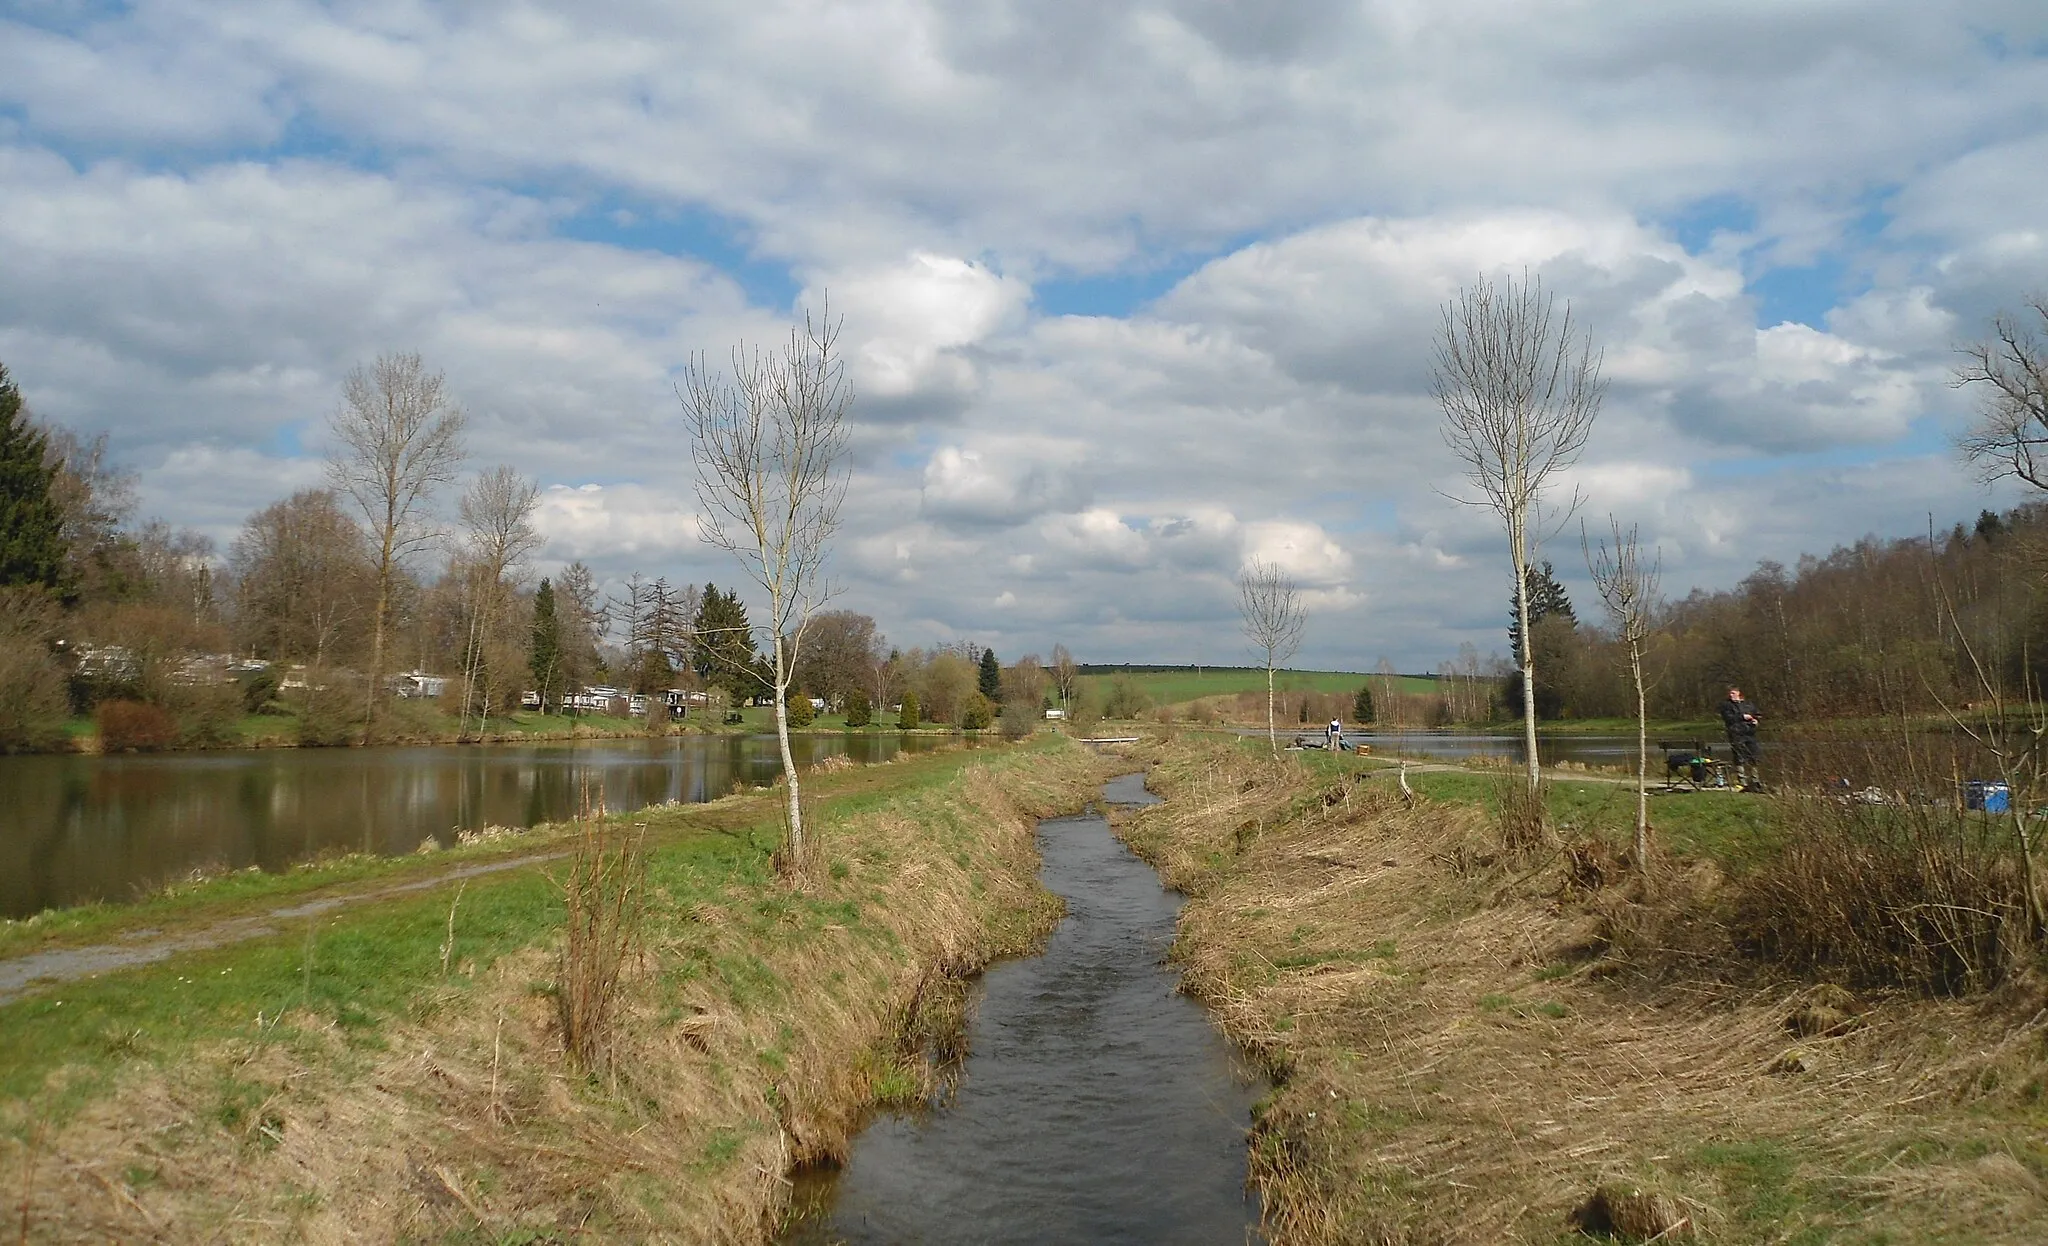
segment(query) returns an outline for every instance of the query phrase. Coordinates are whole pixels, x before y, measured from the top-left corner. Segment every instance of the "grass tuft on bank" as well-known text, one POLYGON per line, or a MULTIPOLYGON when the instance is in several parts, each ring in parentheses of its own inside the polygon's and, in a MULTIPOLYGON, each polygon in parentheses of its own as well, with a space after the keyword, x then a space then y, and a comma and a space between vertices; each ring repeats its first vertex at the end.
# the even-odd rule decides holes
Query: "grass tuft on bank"
POLYGON ((1411 774, 1419 799, 1408 809, 1385 773, 1353 757, 1291 756, 1277 763, 1242 745, 1187 736, 1154 747, 1150 784, 1168 803, 1117 819, 1120 833, 1189 895, 1176 948, 1188 985, 1280 1079, 1254 1130, 1253 1165, 1273 1242, 1573 1241, 1590 1232, 1641 1241, 1654 1231, 1739 1242, 2036 1241, 2048 1225, 2048 1031, 2037 951, 1983 988, 1943 993, 1905 966, 1879 982, 1846 982, 1853 965, 1788 956, 1747 936, 1745 903, 1786 872, 1813 825, 1798 803, 1714 795, 1662 798, 1651 809, 1671 862, 1647 892, 1624 859, 1634 802, 1619 785, 1556 781, 1549 794, 1555 851, 1502 851, 1493 774, 1411 774))
POLYGON ((143 1238, 174 1224, 178 1236, 228 1240, 611 1236, 687 1241, 765 1241, 783 1204, 790 1167, 837 1158, 871 1105, 912 1100, 932 1084, 958 1019, 959 981, 995 956, 1023 950, 1052 925, 1059 903, 1036 884, 1035 818, 1076 807, 1101 777, 1099 761, 1068 742, 1047 739, 1013 749, 941 754, 819 777, 820 869, 802 891, 778 883, 770 867, 775 825, 770 792, 735 800, 723 809, 666 808, 629 815, 622 829, 647 828, 645 915, 624 966, 606 1061, 570 1061, 561 1027, 563 862, 509 872, 321 915, 281 935, 46 991, 0 1009, 0 1166, 28 1175, 21 1189, 33 1238, 143 1238))

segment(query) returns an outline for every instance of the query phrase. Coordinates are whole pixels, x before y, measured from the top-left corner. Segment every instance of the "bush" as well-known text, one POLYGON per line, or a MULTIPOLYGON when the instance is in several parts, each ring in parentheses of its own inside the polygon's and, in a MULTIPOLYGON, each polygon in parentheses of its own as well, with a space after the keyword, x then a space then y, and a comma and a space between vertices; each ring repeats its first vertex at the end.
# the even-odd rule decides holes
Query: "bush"
POLYGON ((1008 740, 1020 740, 1033 734, 1043 713, 1032 705, 1022 701, 1012 701, 1002 708, 999 724, 1002 735, 1008 740))
POLYGON ((266 669, 246 672, 238 678, 239 691, 244 711, 251 714, 268 712, 279 692, 279 680, 274 670, 266 669))
POLYGON ((787 723, 792 728, 804 728, 809 726, 815 721, 815 711, 807 694, 791 689, 785 697, 787 723))
POLYGON ((1127 674, 1120 674, 1112 680, 1102 710, 1103 716, 1112 719, 1135 719, 1151 706, 1151 699, 1134 678, 1127 674))
POLYGON ((918 726, 920 719, 918 698, 914 692, 904 692, 902 699, 898 727, 903 730, 912 730, 918 726))
POLYGON ((965 698, 962 705, 960 726, 965 730, 981 730, 990 726, 995 718, 996 708, 993 702, 985 695, 977 691, 965 698))
POLYGON ((2022 878, 2006 821, 1960 810, 1947 803, 1870 805, 1804 800, 1779 816, 1797 819, 1795 835, 1745 875, 1735 925, 1739 941, 1754 955, 1791 968, 1869 987, 1903 987, 1947 996, 1996 986, 2025 960, 2028 924, 2022 878))
POLYGON ((217 747, 238 742, 237 727, 244 711, 244 700, 236 684, 177 685, 164 697, 165 705, 176 722, 179 744, 188 747, 217 747))
POLYGON ((48 748, 61 740, 69 704, 66 680, 47 644, 59 620, 56 604, 44 594, 30 589, 12 588, 0 591, 0 750, 48 748))
POLYGON ((174 716, 165 707, 132 700, 109 700, 98 704, 95 714, 102 750, 106 752, 137 751, 153 751, 176 746, 180 735, 179 726, 174 716))
POLYGON ((867 727, 872 722, 872 708, 869 698, 864 692, 856 690, 848 694, 845 700, 845 717, 847 726, 851 728, 867 727))

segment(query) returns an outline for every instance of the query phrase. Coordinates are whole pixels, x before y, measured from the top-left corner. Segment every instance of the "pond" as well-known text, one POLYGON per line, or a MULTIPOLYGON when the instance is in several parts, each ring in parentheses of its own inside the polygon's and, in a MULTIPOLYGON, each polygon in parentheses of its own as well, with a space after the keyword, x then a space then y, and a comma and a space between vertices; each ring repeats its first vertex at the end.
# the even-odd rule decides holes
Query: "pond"
MULTIPOLYGON (((667 802, 699 802, 725 795, 738 783, 768 784, 781 772, 773 735, 703 735, 661 738, 350 749, 278 749, 106 756, 54 755, 0 757, 0 916, 17 917, 89 901, 124 901, 190 871, 255 867, 274 871, 333 852, 405 855, 430 839, 448 847, 460 832, 494 825, 521 828, 575 814, 586 792, 614 812, 667 802)), ((800 767, 841 753, 866 764, 958 742, 957 738, 877 732, 793 736, 791 745, 800 767)))

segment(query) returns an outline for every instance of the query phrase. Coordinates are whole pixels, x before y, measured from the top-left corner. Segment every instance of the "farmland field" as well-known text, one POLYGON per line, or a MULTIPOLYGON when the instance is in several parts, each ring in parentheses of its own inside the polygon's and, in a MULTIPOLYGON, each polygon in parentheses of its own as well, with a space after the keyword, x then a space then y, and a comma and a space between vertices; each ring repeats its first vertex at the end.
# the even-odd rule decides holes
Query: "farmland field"
MULTIPOLYGON (((1232 667, 1203 667, 1198 674, 1195 668, 1129 672, 1132 677, 1155 704, 1175 705, 1206 697, 1265 690, 1264 668, 1232 667)), ((1352 693, 1368 680, 1380 677, 1354 672, 1284 670, 1276 673, 1276 690, 1352 693)), ((1082 688, 1097 699, 1119 672, 1106 668, 1095 668, 1103 673, 1082 675, 1082 688)), ((1405 675, 1396 677, 1403 692, 1426 693, 1435 691, 1436 681, 1433 677, 1405 675)))

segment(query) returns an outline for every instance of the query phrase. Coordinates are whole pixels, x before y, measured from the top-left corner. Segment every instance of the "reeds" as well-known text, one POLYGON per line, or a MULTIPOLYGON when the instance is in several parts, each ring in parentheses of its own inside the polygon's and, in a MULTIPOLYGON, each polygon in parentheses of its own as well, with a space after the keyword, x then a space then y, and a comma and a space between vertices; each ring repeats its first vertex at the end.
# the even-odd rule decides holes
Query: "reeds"
POLYGON ((587 1071, 610 1067, 614 1025, 624 969, 638 949, 646 901, 646 822, 624 825, 605 818, 601 795, 593 811, 587 792, 577 822, 578 833, 562 887, 566 911, 565 934, 557 999, 565 1046, 572 1060, 587 1071))

